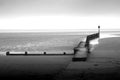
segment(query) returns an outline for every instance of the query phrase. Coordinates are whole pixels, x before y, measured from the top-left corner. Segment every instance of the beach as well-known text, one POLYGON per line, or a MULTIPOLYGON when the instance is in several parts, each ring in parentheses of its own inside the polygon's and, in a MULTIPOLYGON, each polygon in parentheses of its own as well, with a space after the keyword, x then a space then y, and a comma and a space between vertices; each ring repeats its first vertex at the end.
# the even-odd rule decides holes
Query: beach
POLYGON ((54 76, 58 75, 61 71, 63 71, 72 60, 73 55, 61 55, 63 56, 57 55, 52 55, 46 56, 48 55, 36 56, 6 56, 6 52, 9 51, 15 54, 22 53, 26 52, 27 50, 28 54, 43 54, 43 52, 46 52, 48 54, 63 54, 63 52, 66 52, 68 54, 73 54, 73 48, 78 45, 79 41, 80 41, 85 38, 86 35, 82 35, 79 33, 75 34, 69 33, 64 34, 62 33, 15 33, 17 34, 11 33, 2 33, 0 38, 0 67, 1 71, 0 73, 1 77, 5 78, 7 75, 7 77, 18 78, 38 78, 49 79, 53 79, 53 75, 54 76))
POLYGON ((109 79, 114 80, 118 80, 120 79, 119 75, 120 77, 120 56, 119 51, 120 53, 119 45, 120 47, 120 40, 119 42, 120 38, 119 37, 109 38, 101 39, 99 44, 93 51, 90 55, 87 61, 85 62, 71 62, 66 69, 60 76, 59 74, 58 80, 80 80, 78 79, 83 80, 107 80, 109 79))
MULTIPOLYGON (((99 43, 92 52, 89 56, 87 61, 83 62, 74 62, 72 61, 73 55, 53 56, 49 56, 45 55, 41 56, 0 56, 0 69, 1 69, 0 73, 0 77, 3 78, 7 78, 5 77, 16 79, 20 78, 23 79, 40 79, 45 80, 43 79, 56 80, 94 80, 116 79, 120 79, 119 74, 120 76, 120 53, 119 55, 120 49, 119 50, 120 42, 120 38, 118 37, 106 37, 99 39, 99 43)), ((83 39, 79 39, 78 35, 77 34, 77 38, 72 36, 70 38, 66 37, 70 40, 71 39, 77 40, 79 41, 74 43, 74 47, 83 39)), ((69 44, 67 45, 72 45, 70 44, 69 44)))

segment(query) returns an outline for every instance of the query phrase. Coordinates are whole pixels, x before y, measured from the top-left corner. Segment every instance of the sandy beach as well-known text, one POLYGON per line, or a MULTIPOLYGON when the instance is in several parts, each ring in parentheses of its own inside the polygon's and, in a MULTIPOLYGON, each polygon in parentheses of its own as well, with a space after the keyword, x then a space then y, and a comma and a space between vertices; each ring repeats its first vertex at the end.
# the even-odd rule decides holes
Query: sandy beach
POLYGON ((109 37, 111 38, 106 37, 108 38, 103 38, 99 40, 99 43, 89 56, 88 60, 85 62, 72 62, 73 55, 72 57, 72 55, 68 56, 69 55, 59 56, 0 56, 0 77, 2 78, 6 78, 19 79, 17 78, 26 79, 40 79, 45 80, 43 79, 56 80, 94 80, 116 79, 120 79, 119 74, 120 76, 120 48, 119 50, 120 42, 120 38, 118 37, 109 37))
POLYGON ((110 79, 114 80, 118 80, 120 79, 119 75, 120 77, 120 53, 119 55, 120 51, 119 47, 120 45, 120 40, 119 42, 120 38, 118 37, 114 38, 110 38, 100 39, 100 43, 99 44, 95 49, 90 55, 87 61, 85 62, 71 62, 66 69, 60 76, 59 74, 58 80, 80 80, 78 79, 83 80, 106 80, 110 79))

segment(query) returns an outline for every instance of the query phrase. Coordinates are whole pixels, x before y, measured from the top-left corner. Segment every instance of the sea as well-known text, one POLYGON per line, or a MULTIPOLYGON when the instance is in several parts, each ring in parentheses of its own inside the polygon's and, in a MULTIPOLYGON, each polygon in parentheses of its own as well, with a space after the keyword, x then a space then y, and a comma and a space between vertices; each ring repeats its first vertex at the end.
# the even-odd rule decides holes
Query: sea
MULTIPOLYGON (((22 52, 26 51, 31 52, 56 52, 54 53, 59 52, 73 52, 74 47, 76 47, 79 43, 82 40, 89 34, 93 33, 97 33, 93 31, 89 32, 83 31, 81 32, 4 32, 0 33, 0 52, 12 51, 13 52, 22 52)), ((108 31, 103 31, 103 33, 116 33, 117 35, 117 32, 119 33, 120 31, 108 31)))
POLYGON ((76 47, 81 40, 85 37, 85 34, 77 33, 57 32, 52 32, 54 33, 48 32, 26 32, 28 33, 22 32, 16 32, 10 33, 12 32, 8 33, 10 32, 6 33, 0 33, 0 52, 12 51, 13 52, 22 52, 26 51, 31 52, 72 52, 74 47, 76 47))

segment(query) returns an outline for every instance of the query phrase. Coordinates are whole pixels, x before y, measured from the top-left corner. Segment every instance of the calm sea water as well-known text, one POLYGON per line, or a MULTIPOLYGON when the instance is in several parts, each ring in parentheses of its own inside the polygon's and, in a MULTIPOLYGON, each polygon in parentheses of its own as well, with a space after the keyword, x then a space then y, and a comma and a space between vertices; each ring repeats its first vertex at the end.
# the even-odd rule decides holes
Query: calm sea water
POLYGON ((39 52, 48 51, 73 51, 73 48, 86 36, 83 34, 79 34, 78 32, 76 36, 76 34, 68 33, 0 33, 0 52, 9 51, 35 51, 33 52, 37 51, 35 52, 41 51, 39 52))

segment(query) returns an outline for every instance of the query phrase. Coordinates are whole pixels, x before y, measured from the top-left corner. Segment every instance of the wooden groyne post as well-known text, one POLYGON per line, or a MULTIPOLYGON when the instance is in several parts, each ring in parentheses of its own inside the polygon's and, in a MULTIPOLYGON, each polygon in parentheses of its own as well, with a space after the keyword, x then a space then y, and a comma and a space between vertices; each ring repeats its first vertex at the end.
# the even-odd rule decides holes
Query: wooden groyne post
POLYGON ((9 55, 11 53, 8 51, 7 50, 6 55, 9 55))

